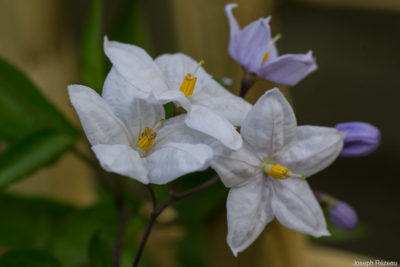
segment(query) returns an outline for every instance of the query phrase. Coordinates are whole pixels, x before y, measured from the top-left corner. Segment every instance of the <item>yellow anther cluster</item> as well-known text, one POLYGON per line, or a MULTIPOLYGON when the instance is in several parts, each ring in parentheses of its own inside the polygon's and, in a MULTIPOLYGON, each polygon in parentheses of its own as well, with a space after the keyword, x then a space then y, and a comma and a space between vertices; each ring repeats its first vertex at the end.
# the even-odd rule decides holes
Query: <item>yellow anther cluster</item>
POLYGON ((279 179, 285 179, 291 177, 291 171, 288 169, 278 164, 271 166, 270 170, 268 172, 269 175, 274 178, 279 179))
POLYGON ((187 73, 182 82, 181 86, 179 90, 184 93, 185 97, 192 95, 197 79, 198 78, 189 73, 187 73))
POLYGON ((138 139, 138 144, 137 142, 138 147, 145 151, 149 149, 153 143, 157 135, 157 132, 148 127, 145 127, 145 128, 141 134, 138 139))

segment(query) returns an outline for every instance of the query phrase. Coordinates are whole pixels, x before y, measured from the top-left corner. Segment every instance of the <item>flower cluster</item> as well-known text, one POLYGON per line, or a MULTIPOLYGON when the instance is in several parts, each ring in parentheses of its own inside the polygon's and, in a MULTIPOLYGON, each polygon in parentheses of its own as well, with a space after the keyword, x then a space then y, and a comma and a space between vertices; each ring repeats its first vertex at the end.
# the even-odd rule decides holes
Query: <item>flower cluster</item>
MULTIPOLYGON (((240 97, 233 95, 212 78, 202 66, 204 62, 195 60, 184 54, 164 54, 153 60, 142 48, 109 40, 105 36, 103 49, 112 63, 112 68, 105 81, 101 97, 90 88, 80 85, 69 85, 69 94, 93 150, 101 165, 105 170, 133 178, 142 183, 165 184, 185 174, 212 167, 218 174, 224 185, 230 189, 227 201, 228 231, 227 241, 235 255, 248 247, 261 233, 267 224, 275 218, 283 225, 291 229, 318 237, 329 234, 323 213, 317 199, 305 180, 331 164, 343 150, 346 135, 352 128, 339 125, 335 128, 312 126, 297 126, 295 115, 290 105, 281 92, 276 88, 267 91, 253 106, 240 97), (176 115, 166 119, 163 107, 165 103, 173 103, 176 115)), ((279 37, 271 38, 269 23, 270 18, 260 19, 240 30, 231 10, 237 5, 229 4, 225 9, 230 25, 231 36, 228 51, 252 76, 293 86, 317 68, 311 52, 303 55, 278 55, 275 43, 279 37)), ((349 133, 353 148, 363 146, 362 152, 375 150, 369 145, 380 138, 369 138, 359 133, 364 128, 356 127, 360 131, 356 134, 349 133), (355 142, 360 135, 362 140, 355 142)), ((366 133, 375 132, 369 128, 366 133)))

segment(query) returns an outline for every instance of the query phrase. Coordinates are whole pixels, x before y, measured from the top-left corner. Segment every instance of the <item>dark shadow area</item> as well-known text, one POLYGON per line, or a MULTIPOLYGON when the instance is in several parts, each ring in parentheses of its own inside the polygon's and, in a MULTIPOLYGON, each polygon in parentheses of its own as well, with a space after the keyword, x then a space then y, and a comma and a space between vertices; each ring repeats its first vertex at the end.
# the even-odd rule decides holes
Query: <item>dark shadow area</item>
POLYGON ((400 218, 398 193, 400 184, 398 166, 400 147, 399 131, 400 97, 399 77, 400 73, 400 13, 381 13, 369 11, 283 4, 278 9, 279 24, 283 37, 279 44, 281 52, 302 53, 311 48, 316 56, 319 69, 291 90, 299 124, 334 126, 337 122, 350 121, 364 121, 372 123, 382 131, 382 145, 375 154, 362 158, 341 158, 326 170, 310 179, 312 186, 348 202, 355 207, 359 214, 360 220, 369 227, 366 235, 355 240, 338 243, 326 243, 332 246, 387 260, 398 260, 399 254, 398 242, 400 235, 400 218))

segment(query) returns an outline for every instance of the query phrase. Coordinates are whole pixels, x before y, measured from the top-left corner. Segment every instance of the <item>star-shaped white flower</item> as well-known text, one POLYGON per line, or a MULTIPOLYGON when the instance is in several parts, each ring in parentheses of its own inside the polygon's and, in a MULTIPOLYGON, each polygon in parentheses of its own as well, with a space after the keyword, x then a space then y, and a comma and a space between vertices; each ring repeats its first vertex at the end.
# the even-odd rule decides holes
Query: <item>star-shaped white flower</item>
POLYGON ((133 178, 145 184, 149 183, 164 184, 182 175, 207 168, 212 157, 212 151, 210 147, 201 143, 205 135, 189 128, 184 123, 184 116, 178 116, 164 121, 165 114, 162 104, 155 103, 153 97, 139 98, 129 89, 118 87, 101 97, 94 91, 87 87, 79 85, 70 85, 68 88, 71 101, 76 110, 87 137, 102 167, 106 170, 133 178))
POLYGON ((161 103, 174 102, 183 107, 188 112, 184 122, 191 128, 197 130, 217 139, 223 144, 231 149, 237 150, 242 146, 242 140, 234 126, 240 126, 246 114, 252 106, 241 98, 230 93, 217 82, 202 68, 200 63, 183 54, 165 54, 153 60, 141 47, 110 41, 105 37, 104 48, 106 54, 113 64, 113 68, 106 79, 104 88, 105 94, 117 86, 127 87, 138 94, 154 94, 161 103))
POLYGON ((316 236, 329 235, 322 211, 308 184, 303 178, 314 174, 331 164, 341 151, 343 143, 343 136, 340 132, 333 128, 309 126, 297 126, 293 110, 278 89, 271 89, 260 98, 247 115, 242 125, 241 132, 243 139, 243 147, 238 151, 231 151, 220 145, 214 146, 214 158, 211 165, 217 172, 226 186, 231 187, 227 201, 228 236, 227 241, 235 255, 248 247, 261 233, 266 225, 275 217, 283 225, 296 231, 316 236))

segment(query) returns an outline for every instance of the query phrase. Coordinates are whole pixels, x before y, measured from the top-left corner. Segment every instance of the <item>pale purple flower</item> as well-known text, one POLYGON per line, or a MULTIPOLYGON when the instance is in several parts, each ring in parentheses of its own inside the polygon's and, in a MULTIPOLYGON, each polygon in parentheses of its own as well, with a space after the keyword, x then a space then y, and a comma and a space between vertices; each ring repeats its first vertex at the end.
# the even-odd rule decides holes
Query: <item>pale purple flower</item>
POLYGON ((238 6, 236 4, 229 4, 225 6, 225 10, 230 26, 229 54, 245 68, 247 72, 254 74, 260 78, 287 85, 293 86, 310 73, 316 70, 317 66, 310 50, 307 54, 287 54, 279 56, 276 48, 275 43, 279 37, 271 38, 271 33, 269 23, 270 17, 260 19, 251 23, 242 29, 240 29, 238 23, 232 13, 232 9, 238 6))
POLYGON ((344 140, 344 146, 342 151, 340 155, 346 157, 350 157, 365 156, 370 154, 376 150, 380 146, 381 135, 380 131, 374 126, 368 123, 362 122, 347 122, 343 123, 340 123, 335 126, 336 129, 347 134, 344 140))

